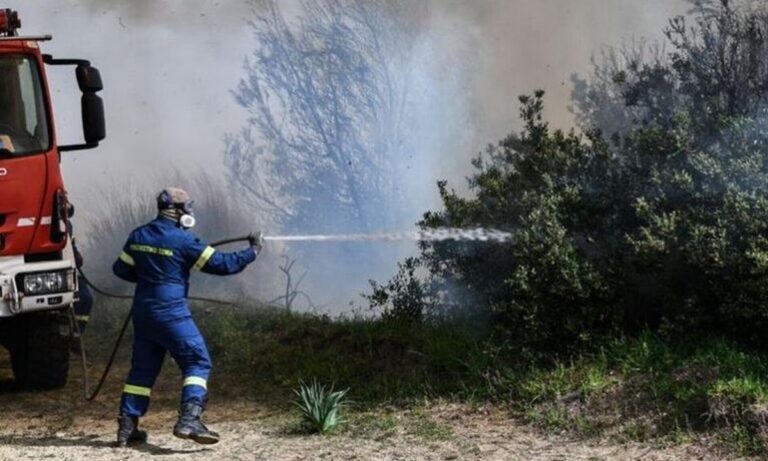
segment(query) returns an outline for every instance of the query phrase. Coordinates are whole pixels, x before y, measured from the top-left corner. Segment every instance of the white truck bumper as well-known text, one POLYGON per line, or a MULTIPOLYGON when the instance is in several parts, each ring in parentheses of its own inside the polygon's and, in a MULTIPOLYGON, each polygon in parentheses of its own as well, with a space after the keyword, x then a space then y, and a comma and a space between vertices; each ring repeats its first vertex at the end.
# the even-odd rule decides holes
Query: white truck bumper
POLYGON ((23 293, 24 287, 19 285, 16 280, 19 274, 68 270, 75 271, 71 260, 66 258, 58 261, 32 262, 25 262, 24 256, 10 256, 8 257, 0 257, 0 318, 31 312, 62 309, 70 306, 74 301, 74 293, 77 288, 77 278, 73 271, 73 291, 36 295, 27 295, 23 293))

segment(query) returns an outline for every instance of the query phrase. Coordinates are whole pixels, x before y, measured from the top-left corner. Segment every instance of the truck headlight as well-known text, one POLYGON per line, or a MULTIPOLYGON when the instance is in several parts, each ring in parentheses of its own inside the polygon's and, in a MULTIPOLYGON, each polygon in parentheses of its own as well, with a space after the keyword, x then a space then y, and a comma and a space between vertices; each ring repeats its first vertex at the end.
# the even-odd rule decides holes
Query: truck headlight
POLYGON ((64 270, 60 271, 35 273, 33 274, 25 274, 23 277, 24 295, 37 295, 70 291, 74 288, 74 276, 72 270, 64 270))

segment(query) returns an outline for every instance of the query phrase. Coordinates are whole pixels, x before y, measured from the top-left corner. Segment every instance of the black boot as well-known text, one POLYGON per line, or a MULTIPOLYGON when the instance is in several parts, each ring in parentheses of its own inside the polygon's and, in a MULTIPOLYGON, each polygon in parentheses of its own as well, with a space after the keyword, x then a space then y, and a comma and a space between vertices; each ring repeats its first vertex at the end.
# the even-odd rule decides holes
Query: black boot
POLYGON ((147 432, 138 429, 138 417, 134 416, 119 415, 118 418, 117 447, 125 447, 129 444, 139 443, 143 443, 147 441, 147 432))
POLYGON ((191 439, 196 442, 202 444, 216 444, 219 440, 219 434, 210 430, 202 423, 201 418, 203 411, 203 406, 197 403, 182 403, 179 414, 179 418, 173 430, 174 436, 184 439, 191 439))

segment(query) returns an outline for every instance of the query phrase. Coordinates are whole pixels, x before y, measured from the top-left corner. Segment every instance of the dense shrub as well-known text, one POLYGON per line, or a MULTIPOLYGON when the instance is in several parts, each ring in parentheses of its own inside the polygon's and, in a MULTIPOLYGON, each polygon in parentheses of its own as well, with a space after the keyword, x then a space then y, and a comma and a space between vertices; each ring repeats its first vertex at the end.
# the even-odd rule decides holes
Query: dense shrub
POLYGON ((586 135, 551 130, 542 118, 543 92, 520 98, 523 130, 490 147, 475 160, 469 196, 460 196, 439 183, 444 210, 427 213, 420 225, 427 228, 488 226, 513 232, 516 238, 510 243, 434 242, 422 244, 421 260, 434 280, 463 287, 474 293, 473 305, 490 313, 505 342, 540 352, 563 351, 616 331, 697 329, 704 332, 722 332, 759 341, 768 322, 766 271, 768 262, 768 108, 765 103, 768 96, 768 9, 732 6, 729 2, 700 1, 696 7, 696 23, 691 28, 682 17, 671 20, 667 33, 672 52, 647 60, 611 61, 578 89, 585 98, 575 100, 586 135), (602 135, 600 122, 623 109, 624 121, 607 142, 602 135))
POLYGON ((615 298, 612 277, 615 249, 603 246, 612 241, 618 229, 613 226, 613 201, 610 178, 611 158, 606 145, 597 137, 582 138, 574 133, 551 132, 542 118, 543 91, 529 97, 521 97, 521 115, 525 125, 523 132, 507 137, 475 160, 476 173, 469 179, 473 197, 462 198, 441 182, 440 189, 445 211, 427 213, 421 223, 422 227, 470 227, 479 225, 512 231, 516 237, 508 243, 482 242, 435 242, 422 245, 422 260, 434 277, 445 282, 470 288, 476 295, 475 306, 484 306, 489 310, 495 326, 503 331, 503 338, 536 351, 547 352, 614 331, 619 317, 612 302, 615 298))
POLYGON ((619 186, 613 192, 627 219, 620 223, 631 260, 617 281, 626 287, 621 302, 626 312, 653 325, 664 319, 677 328, 693 327, 707 331, 724 329, 735 336, 759 340, 765 327, 765 260, 768 202, 765 196, 768 183, 768 104, 768 66, 768 9, 765 4, 716 0, 695 1, 693 26, 683 18, 672 18, 665 32, 672 51, 645 61, 636 56, 619 65, 609 62, 601 63, 587 88, 604 88, 602 100, 583 99, 576 93, 576 105, 582 115, 583 128, 600 129, 606 114, 616 113, 616 104, 623 106, 630 122, 624 131, 612 133, 615 178, 619 186))

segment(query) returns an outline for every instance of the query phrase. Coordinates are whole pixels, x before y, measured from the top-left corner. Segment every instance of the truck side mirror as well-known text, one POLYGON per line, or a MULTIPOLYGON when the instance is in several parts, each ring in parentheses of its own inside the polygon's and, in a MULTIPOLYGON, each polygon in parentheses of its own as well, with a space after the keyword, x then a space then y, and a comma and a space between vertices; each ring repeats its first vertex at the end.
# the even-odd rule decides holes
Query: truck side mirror
POLYGON ((84 92, 81 99, 81 107, 84 138, 87 144, 97 143, 106 137, 104 108, 102 99, 94 92, 84 92))
POLYGON ((96 93, 103 89, 102 79, 98 70, 90 65, 90 61, 79 59, 55 59, 50 55, 44 54, 43 61, 49 65, 67 65, 76 66, 75 73, 79 88, 82 93, 81 106, 84 140, 85 144, 63 145, 59 146, 59 152, 87 149, 97 147, 100 141, 106 138, 104 107, 102 99, 96 93))
POLYGON ((98 92, 103 90, 103 86, 101 76, 97 68, 91 66, 79 65, 76 69, 76 77, 80 89, 82 93, 91 92, 98 92))

